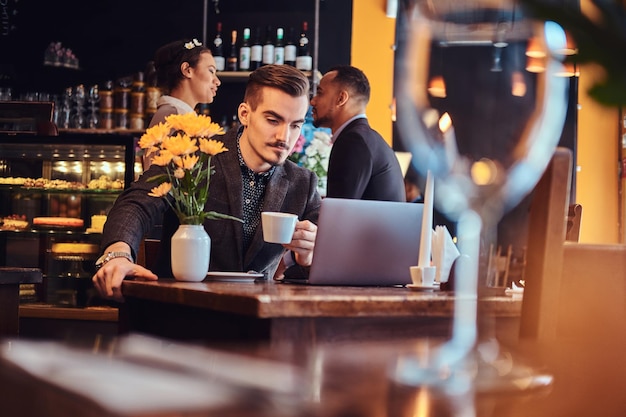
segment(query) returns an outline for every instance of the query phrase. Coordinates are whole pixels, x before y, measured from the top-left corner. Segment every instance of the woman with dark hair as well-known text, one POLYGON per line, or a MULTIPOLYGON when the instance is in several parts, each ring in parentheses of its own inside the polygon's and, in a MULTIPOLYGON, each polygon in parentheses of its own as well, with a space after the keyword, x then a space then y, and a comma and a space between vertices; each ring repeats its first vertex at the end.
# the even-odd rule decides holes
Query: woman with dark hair
POLYGON ((209 49, 196 39, 175 41, 163 46, 156 51, 154 62, 157 75, 157 82, 164 94, 157 103, 157 111, 150 122, 150 126, 163 121, 166 115, 173 114, 182 114, 193 111, 198 103, 212 103, 221 83, 217 75, 215 60, 209 49))
MULTIPOLYGON (((164 121, 166 116, 173 114, 183 114, 195 111, 195 107, 200 103, 211 104, 214 99, 221 82, 218 77, 215 60, 208 48, 195 38, 190 40, 180 40, 169 43, 161 47, 156 51, 154 61, 158 86, 165 93, 158 99, 156 112, 149 123, 149 128, 164 121)), ((149 168, 149 162, 144 159, 144 169, 149 168)))

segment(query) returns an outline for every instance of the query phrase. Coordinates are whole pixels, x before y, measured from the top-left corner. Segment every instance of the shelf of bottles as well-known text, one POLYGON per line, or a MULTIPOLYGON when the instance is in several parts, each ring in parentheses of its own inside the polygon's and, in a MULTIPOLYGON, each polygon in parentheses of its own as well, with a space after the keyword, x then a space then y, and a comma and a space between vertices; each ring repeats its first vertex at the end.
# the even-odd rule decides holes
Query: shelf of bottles
POLYGON ((229 35, 229 48, 226 52, 222 30, 222 23, 218 21, 211 48, 221 78, 234 80, 245 79, 249 73, 263 65, 274 64, 283 64, 293 66, 305 72, 313 72, 313 61, 310 50, 310 44, 308 36, 308 21, 303 21, 297 41, 294 28, 290 27, 287 34, 282 26, 275 29, 270 25, 266 25, 264 40, 261 40, 261 28, 256 26, 253 38, 251 28, 247 27, 241 30, 241 39, 237 30, 232 30, 229 35))
POLYGON ((123 134, 137 134, 142 133, 152 116, 156 111, 158 98, 162 95, 161 91, 156 85, 155 71, 153 67, 147 69, 148 83, 144 82, 144 72, 140 71, 132 75, 119 78, 115 81, 109 80, 100 85, 94 85, 87 87, 81 84, 66 88, 62 95, 55 97, 53 121, 58 127, 60 132, 91 134, 106 134, 110 133, 123 134))
MULTIPOLYGON (((241 82, 247 80, 252 71, 219 71, 218 76, 222 82, 241 82)), ((311 71, 303 71, 304 74, 311 79, 315 74, 315 79, 318 83, 321 78, 322 74, 318 71, 315 72, 311 71)))

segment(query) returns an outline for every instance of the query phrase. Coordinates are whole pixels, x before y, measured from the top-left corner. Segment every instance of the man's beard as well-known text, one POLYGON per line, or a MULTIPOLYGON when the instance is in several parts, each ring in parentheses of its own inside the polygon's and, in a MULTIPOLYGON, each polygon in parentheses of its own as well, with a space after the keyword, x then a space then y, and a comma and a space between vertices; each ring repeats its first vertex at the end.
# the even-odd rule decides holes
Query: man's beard
POLYGON ((314 118, 313 121, 313 126, 317 128, 322 127, 326 127, 328 126, 330 121, 329 122, 328 118, 320 117, 322 118, 314 118))

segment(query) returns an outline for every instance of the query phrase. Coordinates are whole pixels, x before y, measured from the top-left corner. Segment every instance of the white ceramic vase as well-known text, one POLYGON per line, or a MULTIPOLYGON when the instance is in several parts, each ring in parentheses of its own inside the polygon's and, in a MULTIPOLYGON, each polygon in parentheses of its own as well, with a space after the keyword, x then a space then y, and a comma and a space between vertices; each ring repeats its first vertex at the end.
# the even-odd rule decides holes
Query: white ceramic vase
POLYGON ((172 271, 175 279, 179 281, 186 281, 197 282, 201 281, 205 278, 208 271, 210 258, 211 240, 203 225, 186 225, 182 224, 177 230, 172 237, 171 244, 171 259, 172 271))

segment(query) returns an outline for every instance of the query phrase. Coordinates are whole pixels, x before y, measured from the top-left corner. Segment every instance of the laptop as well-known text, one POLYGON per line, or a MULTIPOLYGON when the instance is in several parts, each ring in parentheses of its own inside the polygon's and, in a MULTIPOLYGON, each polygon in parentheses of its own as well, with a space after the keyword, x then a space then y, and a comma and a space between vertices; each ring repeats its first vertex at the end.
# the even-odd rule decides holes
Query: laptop
POLYGON ((314 253, 308 279, 293 279, 285 278, 285 282, 295 282, 316 285, 378 286, 404 285, 411 283, 409 267, 418 263, 423 204, 398 202, 329 198, 324 198, 321 205, 314 253))

